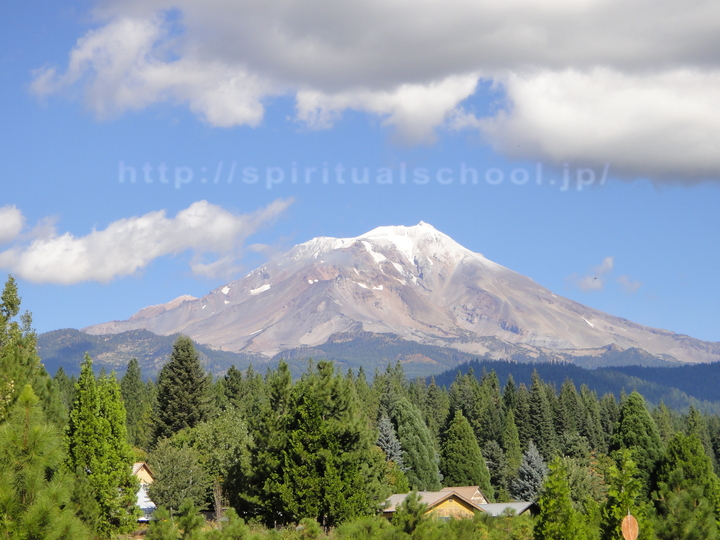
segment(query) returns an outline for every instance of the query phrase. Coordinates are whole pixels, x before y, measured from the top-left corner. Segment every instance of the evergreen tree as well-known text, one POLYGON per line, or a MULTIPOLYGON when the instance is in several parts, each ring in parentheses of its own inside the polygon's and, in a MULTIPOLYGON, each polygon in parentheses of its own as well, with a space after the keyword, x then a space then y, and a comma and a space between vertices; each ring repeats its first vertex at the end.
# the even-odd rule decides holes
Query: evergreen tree
POLYGON ((714 540, 718 538, 717 526, 712 502, 704 496, 702 487, 688 482, 683 469, 679 468, 671 471, 664 481, 658 482, 657 502, 658 510, 658 516, 655 528, 658 540, 714 540))
POLYGON ((392 521, 394 526, 400 531, 408 535, 412 534, 419 525, 427 519, 427 504, 421 502, 421 498, 416 490, 409 494, 397 508, 393 515, 392 521))
POLYGON ((47 373, 37 354, 37 336, 32 327, 32 316, 28 311, 19 316, 21 301, 14 277, 9 276, 0 296, 0 422, 4 419, 26 384, 31 384, 35 395, 39 398, 47 419, 63 428, 67 420, 67 410, 63 405, 59 390, 47 373))
POLYGON ((503 392, 503 400, 504 406, 506 411, 514 410, 517 400, 517 390, 513 376, 509 373, 503 392))
POLYGON ((675 432, 673 425, 672 417, 670 412, 666 405, 661 401, 657 409, 653 413, 653 417, 656 423, 663 447, 667 446, 667 445, 672 438, 675 432))
POLYGON ((502 439, 504 424, 504 406, 500 390, 500 384, 496 373, 494 370, 487 374, 483 374, 480 390, 480 404, 478 429, 476 432, 476 436, 478 443, 481 447, 490 441, 498 441, 502 439))
POLYGON ((610 447, 611 452, 626 448, 636 451, 633 457, 638 467, 640 478, 643 483, 643 493, 647 495, 650 493, 650 481, 662 453, 659 435, 654 421, 646 409, 644 399, 639 393, 634 391, 628 396, 620 409, 619 418, 612 437, 610 447))
POLYGON ((508 470, 509 477, 515 476, 520 466, 522 459, 522 449, 518 432, 514 418, 514 412, 510 408, 505 417, 505 425, 502 440, 502 446, 505 454, 508 470))
POLYGON ((548 476, 538 503, 540 510, 533 532, 533 540, 584 540, 588 538, 587 530, 584 526, 582 520, 577 511, 573 508, 570 496, 570 491, 567 480, 567 471, 561 459, 557 457, 551 464, 548 476))
POLYGON ((487 463, 487 468, 490 474, 490 482, 494 489, 495 499, 499 501, 505 501, 509 500, 508 483, 510 472, 505 455, 499 444, 495 441, 488 441, 482 451, 487 463))
POLYGON ((640 531, 643 539, 653 538, 650 517, 651 513, 647 503, 644 499, 642 482, 639 477, 639 471, 636 464, 632 459, 632 451, 628 449, 619 450, 618 464, 611 464, 608 470, 608 485, 607 498, 602 510, 601 533, 601 540, 616 540, 622 538, 622 532, 621 527, 622 521, 628 514, 632 514, 638 521, 640 531))
POLYGON ((573 434, 578 431, 582 421, 584 410, 574 384, 570 379, 566 379, 561 387, 560 394, 556 404, 555 417, 555 426, 557 434, 561 437, 565 434, 573 434))
POLYGON ((593 450, 606 454, 610 438, 613 432, 618 413, 617 405, 612 394, 606 394, 603 398, 601 402, 598 401, 596 393, 590 390, 585 384, 581 386, 580 396, 583 408, 583 413, 580 426, 580 435, 586 438, 593 450))
POLYGON ((347 379, 335 373, 333 363, 321 361, 313 371, 304 375, 294 388, 289 420, 287 446, 281 457, 279 470, 281 482, 279 495, 284 507, 283 516, 290 520, 313 518, 326 527, 363 515, 373 515, 389 493, 382 484, 384 468, 381 456, 374 451, 375 434, 369 429, 367 419, 362 417, 353 386, 347 379))
POLYGON ((522 449, 526 450, 533 439, 533 427, 530 415, 530 393, 525 385, 521 384, 516 394, 516 400, 514 411, 514 417, 522 449))
POLYGON ((438 451, 440 447, 440 434, 448 418, 450 404, 447 392, 436 384, 434 376, 432 377, 430 385, 428 387, 425 407, 423 411, 425 422, 436 444, 438 451))
POLYGON ((535 370, 532 375, 532 383, 529 406, 530 416, 530 423, 532 427, 532 439, 541 454, 547 461, 558 453, 558 445, 554 427, 552 409, 548 397, 549 392, 535 370))
POLYGON ((387 461, 391 461, 397 465, 400 469, 404 470, 403 455, 402 445, 398 439, 394 427, 389 419, 386 415, 382 415, 378 424, 378 435, 377 444, 385 453, 387 461))
POLYGON ((61 365, 53 378, 58 390, 62 404, 68 415, 74 401, 74 388, 76 381, 75 377, 68 377, 61 365))
POLYGON ((701 441, 706 454, 710 458, 712 463, 715 464, 715 456, 710 439, 707 423, 702 415, 698 410, 691 406, 688 413, 686 434, 690 435, 694 435, 701 441))
POLYGON ((213 397, 211 393, 211 380, 201 367, 198 355, 190 338, 186 336, 180 336, 175 342, 170 360, 161 370, 157 382, 157 402, 154 413, 154 441, 169 437, 186 427, 192 427, 210 418, 213 408, 213 397))
POLYGON ((706 455, 701 441, 694 435, 685 435, 681 433, 676 433, 668 444, 667 449, 658 467, 657 475, 658 487, 662 484, 672 490, 688 490, 697 488, 697 496, 702 497, 713 507, 720 503, 720 493, 718 485, 718 479, 714 472, 711 459, 706 455), (674 475, 675 471, 681 471, 681 475, 674 475))
POLYGON ((136 505, 137 480, 132 474, 133 454, 127 442, 125 410, 121 399, 119 386, 113 375, 96 381, 93 372, 91 358, 86 355, 76 389, 76 400, 70 416, 67 440, 68 447, 67 464, 70 471, 78 470, 86 475, 88 488, 99 509, 95 533, 104 538, 109 538, 118 533, 128 532, 134 525, 138 509, 136 505))
POLYGON ((131 445, 146 448, 149 443, 149 433, 152 410, 147 385, 143 382, 141 370, 137 359, 133 357, 128 364, 126 373, 121 380, 121 392, 126 411, 128 439, 131 445))
POLYGON ((548 468, 534 443, 530 441, 528 448, 524 454, 518 473, 517 477, 511 481, 510 488, 510 494, 515 500, 524 501, 536 501, 539 496, 546 477, 548 472, 548 468))
POLYGON ((490 482, 490 475, 480 448, 469 424, 460 410, 457 410, 443 438, 441 468, 444 477, 443 481, 446 486, 467 486, 478 485, 489 501, 494 499, 494 491, 490 482))
POLYGON ((70 503, 71 489, 71 480, 62 467, 63 456, 61 438, 58 428, 47 422, 39 402, 30 385, 26 385, 10 411, 9 418, 0 428, 0 534, 3 538, 77 540, 89 538, 89 532, 75 514, 70 503))
POLYGON ((432 491, 440 489, 441 478, 438 466, 438 459, 432 437, 421 417, 421 413, 405 397, 398 397, 390 405, 390 418, 396 429, 397 435, 404 451, 403 462, 407 468, 406 475, 411 486, 415 489, 432 491))
MULTIPOLYGON (((277 524, 277 518, 286 512, 280 494, 282 486, 281 456, 287 451, 290 418, 292 406, 292 378, 287 363, 280 360, 277 369, 268 371, 266 378, 262 383, 263 393, 266 398, 258 403, 258 412, 248 418, 256 450, 252 453, 250 472, 247 479, 241 470, 235 470, 232 480, 233 484, 241 488, 229 492, 231 504, 240 513, 248 512, 262 518, 269 524, 277 524)), ((246 380, 256 380, 255 374, 246 376, 246 380)))

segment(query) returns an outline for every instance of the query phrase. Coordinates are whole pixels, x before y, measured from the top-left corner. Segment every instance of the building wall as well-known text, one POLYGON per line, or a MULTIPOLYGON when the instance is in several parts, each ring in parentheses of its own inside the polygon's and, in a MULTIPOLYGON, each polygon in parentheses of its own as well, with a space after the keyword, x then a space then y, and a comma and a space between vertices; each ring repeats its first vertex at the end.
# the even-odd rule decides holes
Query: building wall
POLYGON ((472 518, 474 514, 475 510, 464 502, 453 497, 447 499, 435 507, 428 511, 428 515, 437 518, 447 517, 458 518, 472 518))

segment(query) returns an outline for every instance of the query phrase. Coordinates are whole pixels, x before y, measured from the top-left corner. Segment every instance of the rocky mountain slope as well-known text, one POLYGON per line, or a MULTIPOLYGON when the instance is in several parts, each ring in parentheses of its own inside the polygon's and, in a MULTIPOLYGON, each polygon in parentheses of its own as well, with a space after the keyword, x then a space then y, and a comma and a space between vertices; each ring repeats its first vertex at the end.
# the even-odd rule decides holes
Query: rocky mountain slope
POLYGON ((405 340, 491 358, 509 358, 515 355, 546 361, 598 357, 631 349, 645 351, 662 360, 694 363, 720 360, 720 343, 709 343, 664 330, 649 328, 590 308, 552 293, 532 280, 468 250, 424 222, 412 227, 380 227, 356 238, 316 238, 299 245, 242 278, 217 289, 202 298, 184 296, 163 305, 146 307, 126 321, 115 321, 84 328, 88 334, 103 335, 143 329, 162 335, 185 333, 198 342, 221 350, 262 355, 269 358, 285 351, 321 346, 332 336, 362 331, 378 334, 391 334, 405 340))

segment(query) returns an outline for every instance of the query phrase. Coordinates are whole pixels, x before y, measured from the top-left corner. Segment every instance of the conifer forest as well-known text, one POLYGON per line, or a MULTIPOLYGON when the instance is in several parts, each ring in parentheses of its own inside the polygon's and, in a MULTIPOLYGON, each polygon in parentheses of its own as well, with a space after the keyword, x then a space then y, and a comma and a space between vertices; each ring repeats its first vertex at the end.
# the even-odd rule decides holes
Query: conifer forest
POLYGON ((675 411, 662 404, 650 407, 639 392, 601 395, 568 379, 559 388, 534 375, 530 385, 515 383, 511 375, 502 384, 494 371, 460 373, 449 386, 439 386, 434 379, 408 379, 400 362, 374 373, 343 369, 324 359, 309 359, 302 375, 295 379, 285 362, 271 368, 230 369, 220 377, 205 372, 190 338, 178 337, 170 357, 155 379, 145 377, 136 359, 121 374, 98 369, 86 355, 79 377, 47 372, 37 354, 31 314, 22 312, 16 282, 9 278, 0 298, 0 537, 11 539, 208 539, 354 539, 621 540, 623 519, 630 513, 637 520, 640 540, 713 540, 720 528, 720 481, 717 476, 720 447, 720 417, 694 409, 675 411), (519 515, 476 512, 472 519, 435 519, 416 492, 434 492, 448 486, 478 486, 489 502, 534 501, 533 510, 519 515), (146 462, 154 477, 147 494, 157 506, 149 523, 139 523, 138 480, 131 471, 135 462, 146 462), (381 514, 390 495, 410 493, 389 519, 381 514))

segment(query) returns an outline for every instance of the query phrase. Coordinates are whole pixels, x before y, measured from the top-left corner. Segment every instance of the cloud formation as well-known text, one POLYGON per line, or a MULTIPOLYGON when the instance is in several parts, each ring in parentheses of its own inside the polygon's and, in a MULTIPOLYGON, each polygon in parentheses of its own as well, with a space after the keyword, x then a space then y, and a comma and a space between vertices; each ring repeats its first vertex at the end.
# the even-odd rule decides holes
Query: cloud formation
POLYGON ((514 157, 594 164, 611 163, 614 173, 663 179, 720 179, 720 118, 714 106, 720 95, 720 4, 711 0, 650 2, 646 0, 547 0, 473 1, 348 0, 340 3, 321 0, 237 0, 101 0, 95 11, 98 27, 78 40, 65 70, 48 67, 37 70, 32 88, 38 96, 80 91, 90 109, 105 118, 161 101, 185 104, 213 126, 258 125, 264 116, 263 99, 277 94, 297 97, 297 118, 315 127, 330 127, 344 110, 353 109, 379 116, 409 142, 430 142, 436 129, 478 128, 495 148, 514 157), (480 79, 490 80, 505 91, 506 101, 492 117, 476 118, 461 107, 480 79))
POLYGON ((5 244, 15 239, 21 232, 24 222, 23 216, 20 210, 13 205, 7 205, 0 208, 0 245, 5 244))
POLYGON ((237 260, 242 254, 244 240, 263 226, 269 224, 291 204, 292 200, 278 199, 266 207, 251 214, 237 215, 205 201, 196 202, 173 217, 167 217, 164 210, 147 213, 143 216, 120 219, 101 231, 94 230, 86 236, 76 237, 69 233, 58 234, 54 227, 46 227, 28 243, 15 245, 0 253, 0 266, 19 277, 37 283, 73 284, 85 281, 107 282, 115 278, 134 274, 159 257, 191 251, 192 255, 190 264, 193 274, 213 277, 227 274, 236 269, 237 260), (207 262, 207 255, 215 255, 215 260, 207 262))
POLYGON ((603 290, 606 277, 614 268, 614 257, 611 256, 604 258, 601 264, 593 268, 590 274, 583 276, 579 276, 575 273, 566 280, 579 288, 584 292, 599 291, 603 290))
POLYGON ((631 294, 635 292, 642 286, 642 282, 632 280, 627 275, 622 275, 617 278, 617 282, 621 285, 623 289, 626 293, 631 294))

